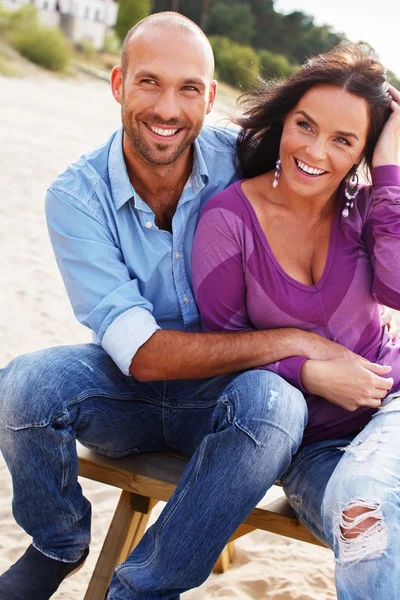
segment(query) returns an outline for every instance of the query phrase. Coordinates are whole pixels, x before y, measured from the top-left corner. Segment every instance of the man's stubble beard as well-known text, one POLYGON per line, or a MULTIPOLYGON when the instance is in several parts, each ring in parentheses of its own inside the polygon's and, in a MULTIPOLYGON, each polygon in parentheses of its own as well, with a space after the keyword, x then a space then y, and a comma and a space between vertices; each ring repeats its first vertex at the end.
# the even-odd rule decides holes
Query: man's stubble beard
MULTIPOLYGON (((189 132, 182 140, 179 145, 169 149, 169 145, 160 143, 155 143, 155 148, 151 148, 140 131, 139 126, 136 126, 137 121, 123 104, 121 113, 124 132, 132 152, 140 161, 152 166, 164 166, 173 165, 192 144, 198 136, 204 123, 199 121, 195 128, 189 131, 187 122, 184 129, 189 132)), ((171 125, 171 123, 162 123, 153 118, 148 120, 156 125, 171 125)))

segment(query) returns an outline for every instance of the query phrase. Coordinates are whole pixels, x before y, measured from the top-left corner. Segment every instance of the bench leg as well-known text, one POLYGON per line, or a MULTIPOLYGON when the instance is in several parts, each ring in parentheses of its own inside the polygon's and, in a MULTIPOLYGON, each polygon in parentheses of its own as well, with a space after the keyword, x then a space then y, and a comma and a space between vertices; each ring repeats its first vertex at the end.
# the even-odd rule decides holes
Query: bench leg
POLYGON ((151 512, 157 501, 125 491, 122 491, 116 510, 113 517, 91 579, 85 595, 84 600, 103 600, 106 595, 115 567, 126 559, 132 550, 140 540, 146 528, 151 512))
POLYGON ((213 573, 222 573, 226 572, 229 568, 232 561, 234 557, 235 550, 233 541, 230 541, 225 547, 216 563, 215 564, 213 569, 213 573))

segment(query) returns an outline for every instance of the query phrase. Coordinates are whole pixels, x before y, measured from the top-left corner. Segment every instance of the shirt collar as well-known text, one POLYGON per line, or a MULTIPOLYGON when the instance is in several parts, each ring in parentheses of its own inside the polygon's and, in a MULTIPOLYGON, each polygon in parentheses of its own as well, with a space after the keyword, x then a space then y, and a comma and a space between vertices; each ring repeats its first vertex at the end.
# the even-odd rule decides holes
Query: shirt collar
POLYGON ((121 127, 116 133, 111 143, 108 162, 109 176, 111 187, 113 201, 117 210, 123 206, 127 202, 135 195, 134 189, 129 179, 124 158, 122 142, 123 140, 123 128, 121 127))
MULTIPOLYGON (((125 203, 134 198, 135 208, 143 209, 147 206, 136 193, 129 179, 123 153, 123 128, 121 127, 116 133, 111 143, 108 162, 109 174, 113 201, 117 210, 121 208, 125 203)), ((192 171, 184 190, 191 188, 194 195, 197 195, 204 186, 209 181, 209 175, 206 163, 201 148, 201 142, 198 137, 194 142, 194 158, 192 171)))

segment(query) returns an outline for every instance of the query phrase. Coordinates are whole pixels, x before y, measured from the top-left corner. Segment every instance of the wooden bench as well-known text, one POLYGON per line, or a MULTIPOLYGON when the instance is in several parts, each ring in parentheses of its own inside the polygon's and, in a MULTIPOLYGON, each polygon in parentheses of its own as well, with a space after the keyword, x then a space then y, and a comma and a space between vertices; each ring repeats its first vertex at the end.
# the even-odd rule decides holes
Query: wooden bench
MULTIPOLYGON (((152 510, 158 501, 167 501, 171 496, 188 462, 184 457, 161 453, 150 453, 134 455, 119 459, 110 459, 88 450, 78 443, 79 471, 81 476, 122 489, 121 495, 86 593, 84 600, 104 600, 115 566, 124 561, 140 540, 144 532, 152 510)), ((268 494, 252 512, 231 538, 214 568, 214 572, 224 572, 228 567, 233 555, 233 541, 238 538, 256 529, 260 529, 310 543, 322 545, 314 536, 299 523, 282 492, 275 487, 279 497, 272 501, 268 500, 268 494)))

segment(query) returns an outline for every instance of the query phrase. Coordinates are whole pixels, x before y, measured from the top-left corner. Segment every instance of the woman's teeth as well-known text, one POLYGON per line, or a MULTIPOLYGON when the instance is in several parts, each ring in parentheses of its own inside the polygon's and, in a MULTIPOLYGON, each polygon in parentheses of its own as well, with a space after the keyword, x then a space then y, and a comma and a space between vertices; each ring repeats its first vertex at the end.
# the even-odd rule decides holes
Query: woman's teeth
POLYGON ((299 169, 309 175, 317 176, 325 173, 325 171, 320 169, 314 168, 308 165, 297 159, 295 159, 297 165, 299 169))

